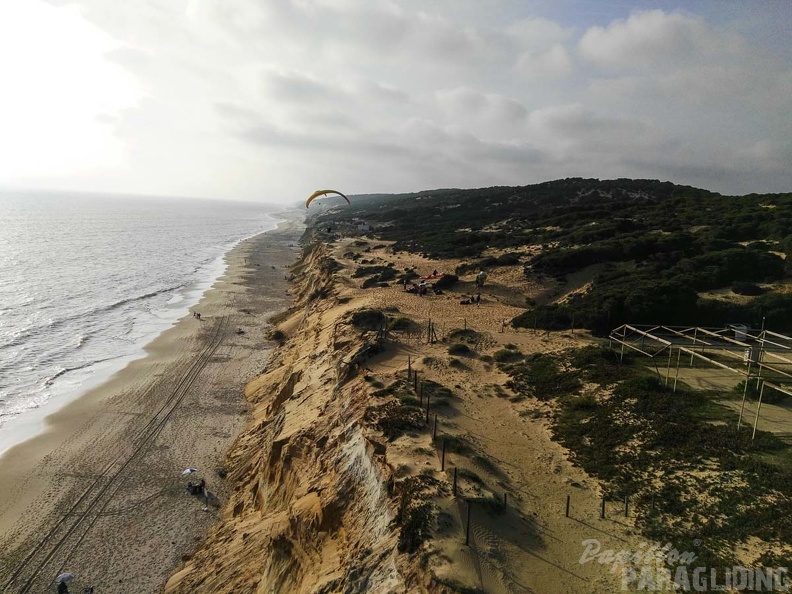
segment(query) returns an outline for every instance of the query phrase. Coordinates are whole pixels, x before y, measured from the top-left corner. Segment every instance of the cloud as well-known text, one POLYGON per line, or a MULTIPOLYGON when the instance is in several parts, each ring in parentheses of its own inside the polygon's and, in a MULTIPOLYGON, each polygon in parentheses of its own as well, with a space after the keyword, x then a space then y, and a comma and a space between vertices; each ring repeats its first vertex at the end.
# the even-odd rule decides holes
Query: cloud
POLYGON ((680 66, 698 54, 709 49, 707 28, 700 19, 676 13, 666 13, 660 10, 633 13, 627 20, 618 20, 605 27, 596 26, 589 28, 580 40, 578 46, 581 56, 590 62, 601 67, 620 69, 634 69, 650 67, 671 67, 680 66))
POLYGON ((556 22, 543 18, 531 18, 520 20, 506 27, 504 34, 514 42, 520 51, 541 52, 560 43, 570 40, 574 34, 574 28, 564 26, 556 22))
POLYGON ((532 112, 529 117, 530 129, 535 137, 542 139, 542 144, 559 157, 567 158, 573 155, 588 155, 595 160, 606 160, 618 159, 623 156, 656 151, 667 145, 671 141, 662 131, 639 119, 624 117, 612 117, 599 114, 579 104, 568 104, 539 109, 532 112))
POLYGON ((573 65, 572 58, 562 44, 555 44, 549 50, 542 52, 525 52, 519 55, 515 68, 525 79, 541 79, 564 78, 570 75, 573 70, 573 65))
MULTIPOLYGON (((755 182, 753 190, 788 189, 792 179, 788 164, 792 131, 792 64, 778 31, 746 9, 730 22, 717 11, 695 13, 654 10, 625 13, 620 2, 580 11, 581 2, 523 3, 508 1, 439 0, 429 4, 411 0, 187 0, 108 3, 104 0, 57 0, 61 9, 25 0, 26 19, 0 4, 0 61, 6 65, 0 107, 5 171, 51 172, 73 172, 73 182, 90 189, 258 198, 267 192, 285 197, 333 183, 351 192, 404 191, 435 187, 522 184, 575 175, 665 177, 722 191, 755 182), (79 138, 87 150, 68 147, 71 138, 79 138)), ((17 179, 5 173, 0 182, 17 179)))
POLYGON ((264 91, 276 101, 283 101, 292 103, 309 104, 325 103, 329 101, 337 101, 341 98, 336 86, 306 74, 290 71, 268 71, 263 73, 263 81, 264 91))
POLYGON ((457 87, 450 89, 443 89, 436 91, 435 96, 440 107, 452 120, 467 121, 471 118, 482 118, 490 123, 502 123, 510 125, 524 121, 528 111, 526 107, 516 99, 495 93, 485 93, 466 87, 457 87))

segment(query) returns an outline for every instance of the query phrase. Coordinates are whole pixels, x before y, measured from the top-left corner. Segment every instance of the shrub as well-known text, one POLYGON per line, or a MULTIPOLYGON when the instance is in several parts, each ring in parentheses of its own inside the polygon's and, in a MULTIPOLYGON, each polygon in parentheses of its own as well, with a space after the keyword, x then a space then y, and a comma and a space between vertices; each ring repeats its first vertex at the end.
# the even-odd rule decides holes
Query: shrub
POLYGON ((451 274, 446 274, 437 280, 434 284, 434 289, 447 289, 451 287, 458 282, 459 279, 458 276, 451 274))
POLYGON ((523 354, 518 350, 502 349, 494 352, 493 359, 498 363, 503 363, 503 364, 516 362, 523 358, 523 354))
POLYGON ((597 402, 593 395, 585 395, 570 399, 569 404, 569 408, 574 411, 591 410, 597 406, 597 402))
POLYGON ((278 342, 281 346, 285 343, 287 336, 283 331, 279 330, 274 330, 269 333, 269 339, 275 342, 278 342))
POLYGON ((400 331, 409 329, 413 322, 409 318, 403 317, 399 317, 391 320, 389 324, 389 329, 391 330, 400 331))
POLYGON ((434 505, 429 501, 422 501, 418 502, 403 499, 401 511, 402 525, 399 538, 398 549, 403 552, 411 553, 416 551, 420 546, 431 534, 431 525, 434 518, 434 505))
POLYGON ((468 366, 458 359, 454 358, 449 359, 449 366, 453 368, 461 370, 465 370, 469 369, 468 366))
POLYGON ((756 296, 760 295, 764 293, 764 289, 754 283, 739 281, 732 284, 732 292, 739 295, 750 296, 756 296))
POLYGON ((385 316, 381 311, 368 309, 355 312, 352 315, 352 324, 357 328, 363 330, 379 330, 382 326, 385 320, 385 316))
MULTIPOLYGON (((423 428, 424 422, 423 411, 420 407, 395 401, 391 401, 382 405, 369 407, 366 412, 366 419, 376 425, 388 439, 392 441, 408 431, 423 428)), ((411 402, 406 398, 405 401, 411 402)))
POLYGON ((448 354, 456 356, 469 356, 473 354, 473 351, 465 344, 459 343, 451 345, 448 349, 448 354))
POLYGON ((520 264, 520 254, 516 253, 505 253, 498 257, 497 258, 495 264, 499 266, 516 265, 520 264))

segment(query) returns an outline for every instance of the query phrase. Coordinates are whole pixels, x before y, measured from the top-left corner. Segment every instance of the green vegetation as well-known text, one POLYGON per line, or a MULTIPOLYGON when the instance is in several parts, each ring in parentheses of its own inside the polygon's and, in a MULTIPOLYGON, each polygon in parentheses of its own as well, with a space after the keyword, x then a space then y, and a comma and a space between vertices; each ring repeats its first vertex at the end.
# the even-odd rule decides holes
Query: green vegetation
POLYGON ((433 491, 437 492, 438 482, 434 479, 425 475, 408 477, 399 484, 401 495, 398 517, 401 527, 398 546, 400 552, 414 553, 431 534, 431 528, 436 514, 435 507, 429 498, 433 491))
POLYGON ((436 289, 445 290, 451 287, 458 282, 459 279, 458 276, 451 274, 447 274, 433 282, 433 287, 436 289))
POLYGON ((381 283, 395 279, 397 275, 396 270, 390 266, 361 266, 356 269, 352 276, 356 278, 363 277, 367 277, 362 284, 362 288, 366 288, 379 285, 381 283))
POLYGON ((381 405, 369 407, 366 413, 366 420, 374 424, 391 441, 412 430, 424 428, 423 410, 417 405, 417 401, 404 403, 396 401, 390 401, 381 405))
POLYGON ((352 314, 351 321, 353 326, 361 330, 375 331, 381 329, 385 321, 385 314, 378 310, 365 309, 357 311, 352 314))
POLYGON ((452 345, 448 349, 448 354, 456 356, 472 356, 475 354, 470 347, 465 344, 461 343, 457 343, 452 345))
POLYGON ((737 281, 732 284, 731 289, 733 293, 746 296, 755 296, 763 294, 764 290, 759 286, 755 284, 750 282, 741 281, 737 281))
POLYGON ((615 363, 615 353, 606 348, 593 346, 510 366, 512 388, 545 399, 553 398, 559 406, 553 422, 554 437, 572 451, 574 461, 605 484, 609 493, 619 499, 628 494, 633 502, 639 528, 648 538, 673 543, 680 550, 692 550, 694 538, 708 543, 706 547, 695 550, 706 566, 723 567, 732 561, 733 544, 752 535, 770 542, 792 542, 792 521, 778 521, 792 512, 792 467, 789 447, 771 434, 759 431, 754 441, 747 426, 738 435, 735 414, 716 404, 718 395, 679 386, 675 394, 645 368, 626 362, 620 366, 615 363), (578 395, 580 380, 591 381, 609 389, 610 396, 578 395), (564 380, 564 376, 576 377, 576 381, 564 380))
POLYGON ((409 329, 413 325, 412 321, 408 318, 404 317, 398 317, 390 320, 388 324, 388 329, 396 331, 401 331, 409 329))
POLYGON ((624 322, 715 326, 740 322, 758 327, 764 317, 768 328, 792 331, 792 295, 768 291, 743 304, 698 297, 701 291, 735 286, 739 294, 756 294, 744 292, 746 285, 782 279, 792 266, 772 251, 792 255, 792 194, 729 196, 655 180, 604 180, 573 178, 521 187, 497 187, 469 190, 445 189, 390 196, 356 197, 351 206, 321 218, 337 224, 356 218, 368 221, 381 238, 394 241, 394 250, 406 250, 437 258, 470 258, 456 274, 493 266, 523 263, 526 274, 543 276, 550 281, 595 265, 590 291, 576 295, 563 304, 533 307, 513 320, 514 326, 565 330, 574 324, 602 335, 624 322), (494 248, 508 251, 499 257, 484 257, 482 251, 494 248), (521 247, 542 246, 541 252, 529 258, 521 247))
POLYGON ((516 362, 522 360, 525 356, 519 351, 506 348, 496 351, 493 355, 494 361, 500 364, 506 364, 516 362))
POLYGON ((575 392, 581 387, 581 383, 576 374, 565 372, 554 357, 547 356, 535 356, 531 359, 518 363, 501 365, 501 369, 509 373, 512 377, 506 385, 519 394, 530 395, 542 400, 548 400, 557 396, 575 392))

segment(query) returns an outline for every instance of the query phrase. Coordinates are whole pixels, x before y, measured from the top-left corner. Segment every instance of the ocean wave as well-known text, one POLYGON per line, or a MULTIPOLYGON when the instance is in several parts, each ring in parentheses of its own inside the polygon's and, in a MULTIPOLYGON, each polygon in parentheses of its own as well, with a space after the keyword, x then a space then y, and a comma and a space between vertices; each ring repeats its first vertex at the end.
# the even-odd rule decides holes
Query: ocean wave
POLYGON ((53 375, 44 379, 43 384, 44 387, 50 387, 59 378, 68 373, 81 370, 103 362, 110 361, 118 357, 108 357, 108 358, 93 360, 77 366, 65 368, 62 368, 53 375))
POLYGON ((10 341, 0 344, 0 348, 10 348, 22 345, 31 338, 45 331, 57 330, 72 322, 91 318, 120 309, 126 305, 147 300, 164 294, 182 289, 186 285, 182 283, 170 286, 133 297, 122 299, 110 304, 104 305, 73 315, 67 315, 43 324, 36 325, 19 331, 10 341))

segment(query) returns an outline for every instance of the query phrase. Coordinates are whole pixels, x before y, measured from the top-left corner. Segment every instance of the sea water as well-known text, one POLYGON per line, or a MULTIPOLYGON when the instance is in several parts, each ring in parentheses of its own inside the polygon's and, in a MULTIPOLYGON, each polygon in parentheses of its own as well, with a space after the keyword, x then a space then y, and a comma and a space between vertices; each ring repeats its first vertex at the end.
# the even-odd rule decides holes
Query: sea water
POLYGON ((264 204, 221 201, 67 193, 24 193, 0 192, 0 453, 32 432, 30 421, 38 410, 53 410, 122 368, 130 360, 143 356, 143 346, 185 314, 224 269, 223 256, 236 242, 277 226, 273 214, 282 208, 264 204))

